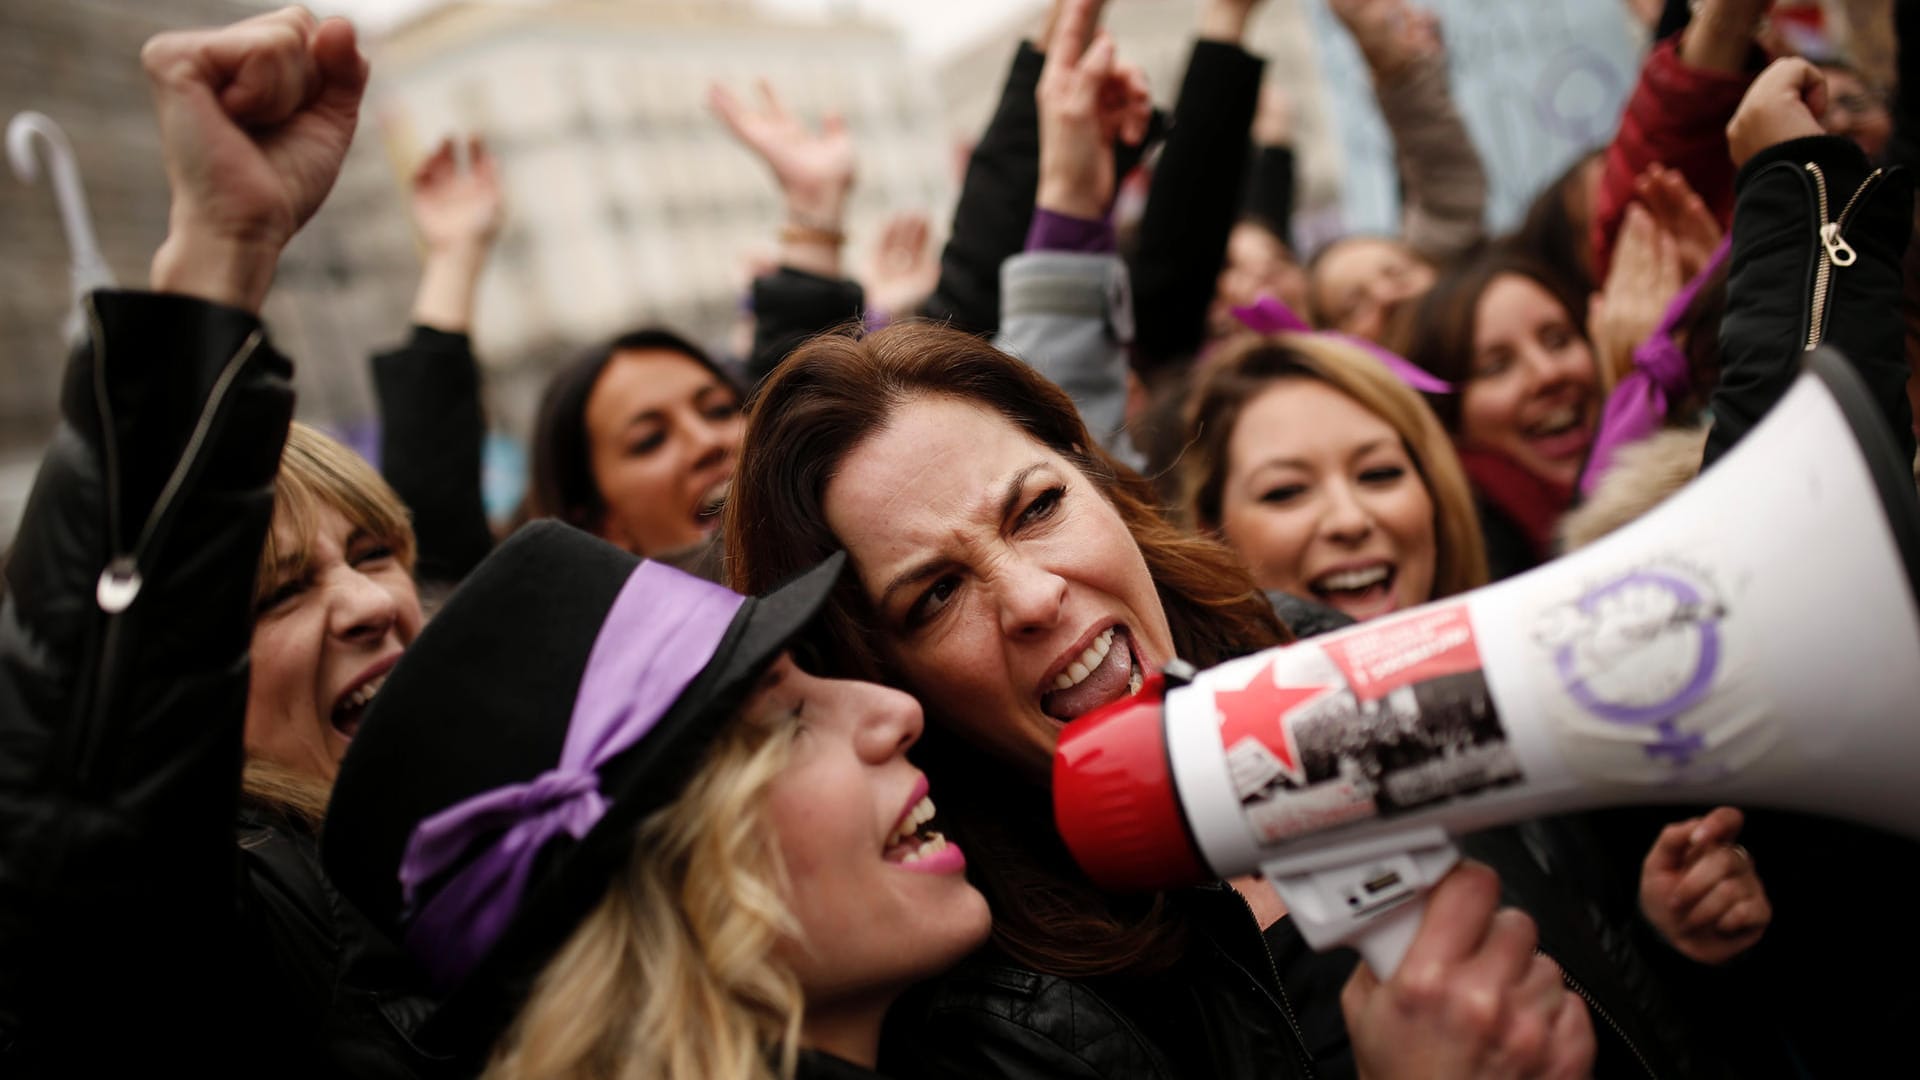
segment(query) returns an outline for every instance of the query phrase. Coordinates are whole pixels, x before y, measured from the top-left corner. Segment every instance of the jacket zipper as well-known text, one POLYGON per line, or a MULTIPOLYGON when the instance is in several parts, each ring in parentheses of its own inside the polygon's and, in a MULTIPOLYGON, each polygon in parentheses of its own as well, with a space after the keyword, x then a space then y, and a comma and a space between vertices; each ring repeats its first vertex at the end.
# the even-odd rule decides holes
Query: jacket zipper
POLYGON ((1261 953, 1265 958, 1275 995, 1268 995, 1274 998, 1296 1039, 1296 1044, 1300 1049, 1307 1075, 1310 1080, 1317 1075, 1313 1067, 1313 1057, 1292 1009, 1270 948, 1267 944, 1257 916, 1246 898, 1230 885, 1222 884, 1238 900, 1246 911, 1261 944, 1261 953))
POLYGON ((126 544, 120 513, 121 464, 105 372, 103 328, 91 295, 86 298, 87 317, 92 335, 93 379, 97 414, 100 421, 106 472, 104 479, 111 555, 96 584, 96 604, 107 617, 95 680, 75 769, 78 777, 89 777, 103 718, 111 705, 122 621, 117 616, 133 604, 143 584, 139 560, 188 477, 222 403, 245 362, 256 352, 264 338, 256 328, 227 362, 218 376, 179 460, 132 544, 126 544))
MULTIPOLYGON (((1647 1059, 1614 1018, 1602 1007, 1594 996, 1563 966, 1555 964, 1560 967, 1563 983, 1585 1001, 1591 1014, 1599 1017, 1619 1038, 1629 1049, 1645 1074, 1654 1080, 1658 1080, 1658 1075, 1651 1067, 1647 1059)), ((1538 955, 1552 957, 1536 947, 1535 951, 1538 955)))
POLYGON ((90 327, 94 335, 94 390, 101 424, 107 471, 105 486, 108 499, 109 527, 113 552, 96 583, 96 602, 103 612, 114 616, 133 604, 143 584, 139 562, 176 496, 184 485, 211 428, 213 420, 244 363, 255 353, 264 338, 260 330, 254 330, 222 369, 211 390, 180 457, 131 546, 125 544, 119 516, 119 457, 102 356, 103 333, 90 296, 88 302, 90 327))
POLYGON ((1832 277, 1837 269, 1853 265, 1857 260, 1857 253, 1845 240, 1844 231, 1865 194, 1883 177, 1884 169, 1876 169, 1866 177, 1850 198, 1837 219, 1829 220, 1830 203, 1824 172, 1817 163, 1807 162, 1804 167, 1814 181, 1820 224, 1819 233, 1821 248, 1811 299, 1811 315, 1805 348, 1809 352, 1819 345, 1824 336, 1824 327, 1833 284, 1832 277))

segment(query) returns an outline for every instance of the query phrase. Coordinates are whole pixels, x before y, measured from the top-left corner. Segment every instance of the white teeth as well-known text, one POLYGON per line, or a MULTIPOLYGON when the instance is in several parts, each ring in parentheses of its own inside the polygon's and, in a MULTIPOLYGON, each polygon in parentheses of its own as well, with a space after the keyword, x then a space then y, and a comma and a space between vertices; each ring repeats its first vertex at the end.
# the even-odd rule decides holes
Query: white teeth
POLYGON ((1331 591, 1352 591, 1368 588, 1383 582, 1388 578, 1390 571, 1389 567, 1376 565, 1368 568, 1338 572, 1322 576, 1315 584, 1320 588, 1331 591))
POLYGON ((1060 675, 1056 677, 1054 688, 1058 690, 1068 689, 1084 681, 1092 671, 1096 669, 1109 653, 1113 642, 1116 628, 1110 627, 1096 638, 1078 658, 1060 675))
POLYGON ((1574 426, 1579 420, 1578 410, 1568 407, 1552 413, 1533 426, 1531 430, 1534 434, 1543 436, 1557 434, 1574 426))
POLYGON ((930 834, 920 845, 913 850, 906 853, 899 861, 903 863, 915 863, 926 857, 930 857, 939 853, 947 847, 947 842, 942 834, 936 832, 930 834))
POLYGON ((929 795, 914 806, 902 819, 889 841, 889 845, 905 842, 913 837, 919 828, 935 816, 935 809, 929 795))
POLYGON ((1139 693, 1144 683, 1144 678, 1143 674, 1139 668, 1135 667, 1131 672, 1129 684, 1129 694, 1135 694, 1139 693))
POLYGON ((371 701, 384 684, 388 676, 384 673, 355 690, 346 697, 344 704, 350 708, 362 708, 371 701))

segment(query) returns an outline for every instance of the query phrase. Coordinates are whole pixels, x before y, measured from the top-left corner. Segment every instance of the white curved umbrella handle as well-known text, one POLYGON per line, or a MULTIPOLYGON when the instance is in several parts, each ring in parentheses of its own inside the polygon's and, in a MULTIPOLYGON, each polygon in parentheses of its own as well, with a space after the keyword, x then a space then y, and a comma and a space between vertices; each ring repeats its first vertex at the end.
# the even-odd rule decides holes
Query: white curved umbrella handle
POLYGON ((115 286, 114 275, 99 251, 83 186, 70 142, 58 124, 39 112, 24 111, 13 116, 6 133, 7 156, 15 173, 23 182, 31 183, 39 179, 39 162, 32 147, 35 135, 40 138, 69 249, 71 282, 76 306, 91 290, 115 286))

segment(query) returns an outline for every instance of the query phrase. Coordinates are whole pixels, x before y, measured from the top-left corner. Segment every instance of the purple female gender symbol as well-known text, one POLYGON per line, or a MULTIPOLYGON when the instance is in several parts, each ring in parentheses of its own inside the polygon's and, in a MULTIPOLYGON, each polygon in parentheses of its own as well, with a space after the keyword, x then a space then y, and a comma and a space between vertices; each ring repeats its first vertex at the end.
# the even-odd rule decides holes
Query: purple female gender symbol
POLYGON ((1681 603, 1681 616, 1690 616, 1700 636, 1699 655, 1688 684, 1665 700, 1648 705, 1631 705, 1604 700, 1577 671, 1573 642, 1562 643, 1554 652, 1554 661, 1564 688, 1582 708, 1601 720, 1624 726, 1653 726, 1661 733, 1661 740, 1645 748, 1650 757, 1672 757, 1676 766, 1683 766, 1705 745, 1702 735, 1680 733, 1674 724, 1678 716, 1707 698, 1718 665, 1720 648, 1716 623, 1718 614, 1694 584, 1680 577, 1656 571, 1640 570, 1622 577, 1583 596, 1576 604, 1583 615, 1596 618, 1600 602, 1616 593, 1638 586, 1653 586, 1665 590, 1681 603))

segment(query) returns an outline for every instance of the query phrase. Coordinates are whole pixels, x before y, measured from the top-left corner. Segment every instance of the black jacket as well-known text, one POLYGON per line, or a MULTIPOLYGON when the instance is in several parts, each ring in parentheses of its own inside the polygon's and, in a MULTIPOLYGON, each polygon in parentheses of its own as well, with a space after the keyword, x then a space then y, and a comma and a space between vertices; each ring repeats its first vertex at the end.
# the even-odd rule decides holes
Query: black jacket
POLYGON ((1270 1080, 1316 1076, 1291 1000, 1247 904, 1227 886, 1218 885, 1179 893, 1174 898, 1194 935, 1191 946, 1176 968, 1144 977, 1113 976, 1073 979, 1041 974, 1014 963, 990 947, 910 994, 891 1012, 880 1064, 889 1075, 954 1078, 1126 1078, 1243 1077, 1270 1080))
MULTIPOLYGON (((1907 455, 1914 453, 1901 316, 1902 260, 1912 230, 1913 186, 1905 169, 1873 170, 1857 146, 1841 136, 1816 136, 1783 143, 1755 156, 1738 175, 1727 314, 1721 328, 1723 375, 1709 405, 1715 419, 1705 458, 1709 465, 1745 434, 1797 378, 1805 345, 1816 330, 1859 371, 1907 455), (1818 230, 1823 222, 1836 222, 1856 257, 1852 265, 1830 269, 1823 318, 1816 320, 1815 299, 1823 252, 1818 230), (1808 165, 1817 166, 1826 189, 1826 215, 1821 214, 1820 185, 1808 165)), ((1878 1075, 1907 1053, 1907 1026, 1920 1006, 1920 988, 1911 975, 1920 962, 1920 931, 1907 900, 1920 885, 1920 845, 1876 830, 1789 813, 1754 811, 1742 836, 1763 876, 1775 911, 1774 923, 1745 965, 1746 990, 1718 1010, 1720 1024, 1767 1032, 1789 1044, 1800 1076, 1878 1075)), ((1916 22, 1902 14, 1903 30, 1916 22)))
POLYGON ((416 577, 422 581, 450 585, 458 582, 491 551, 494 541, 481 494, 482 453, 486 430, 481 401, 481 378, 468 335, 415 326, 405 344, 372 357, 371 368, 380 414, 382 437, 381 470, 411 514, 417 543, 416 577))
POLYGON ((1207 319, 1232 229, 1239 214, 1251 148, 1247 137, 1257 106, 1265 63, 1236 45, 1203 40, 1195 43, 1161 156, 1155 168, 1138 234, 1138 247, 1128 262, 1134 289, 1136 351, 1143 368, 1190 362, 1204 341, 1207 319))
POLYGON ((91 343, 72 359, 63 386, 62 423, 43 462, 6 571, 8 587, 0 612, 0 1075, 116 1076, 188 1069, 194 1075, 411 1077, 432 1064, 409 1049, 405 1034, 425 1005, 405 995, 393 952, 324 885, 309 834, 280 820, 239 812, 254 573, 272 513, 272 487, 292 410, 291 364, 270 347, 256 317, 187 298, 103 291, 90 297, 91 343), (138 589, 95 589, 107 566, 138 573, 138 589))
POLYGON ((1902 293, 1901 260, 1912 230, 1913 187, 1905 169, 1873 169, 1858 146, 1845 137, 1824 135, 1791 140, 1756 154, 1737 174, 1727 305, 1720 329, 1721 375, 1708 404, 1713 417, 1703 461, 1709 467, 1749 431, 1798 378, 1806 349, 1822 342, 1836 346, 1862 376, 1909 460, 1915 452, 1911 408, 1905 392, 1909 375, 1899 310, 1902 293), (1828 256, 1820 234, 1826 224, 1834 224, 1856 258, 1850 265, 1836 266, 1828 256))

